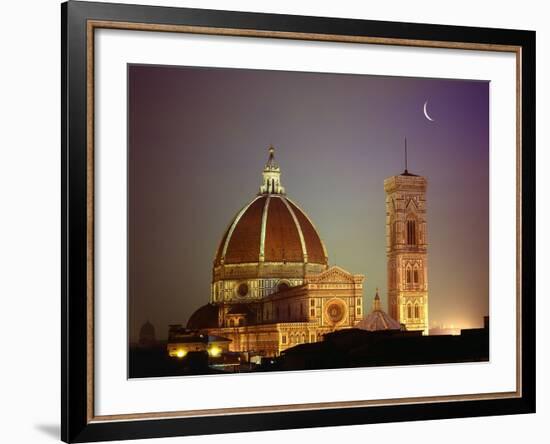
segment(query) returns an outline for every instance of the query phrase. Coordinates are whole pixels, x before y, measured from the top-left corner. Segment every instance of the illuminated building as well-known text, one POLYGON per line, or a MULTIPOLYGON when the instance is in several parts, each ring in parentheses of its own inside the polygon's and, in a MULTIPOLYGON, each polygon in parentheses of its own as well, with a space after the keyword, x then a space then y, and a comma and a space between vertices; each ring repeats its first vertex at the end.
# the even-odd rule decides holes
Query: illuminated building
POLYGON ((229 347, 230 339, 222 337, 210 335, 196 331, 190 331, 181 327, 179 324, 170 325, 167 349, 169 356, 179 358, 185 358, 191 352, 207 352, 211 358, 217 358, 223 353, 228 351, 229 347))
POLYGON ((389 311, 392 318, 405 325, 407 330, 421 330, 428 335, 428 282, 426 199, 427 181, 425 177, 412 174, 406 168, 402 174, 387 178, 384 182, 384 187, 386 195, 386 244, 389 311))
POLYGON ((314 225, 305 212, 294 202, 287 197, 281 182, 281 171, 274 158, 274 148, 270 146, 268 160, 263 171, 262 183, 258 195, 238 212, 224 233, 214 258, 210 303, 198 309, 189 319, 187 328, 230 339, 229 347, 231 351, 249 352, 264 356, 277 356, 282 351, 297 344, 321 341, 323 334, 339 329, 353 327, 363 319, 362 294, 364 276, 350 273, 337 266, 329 266, 327 251, 314 225))

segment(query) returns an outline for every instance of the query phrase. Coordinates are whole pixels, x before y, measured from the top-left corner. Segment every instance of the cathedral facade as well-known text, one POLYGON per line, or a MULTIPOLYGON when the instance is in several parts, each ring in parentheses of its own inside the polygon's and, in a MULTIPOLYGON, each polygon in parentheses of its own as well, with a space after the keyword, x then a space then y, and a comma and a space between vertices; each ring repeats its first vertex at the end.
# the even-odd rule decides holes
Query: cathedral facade
MULTIPOLYGON (((189 319, 187 328, 230 339, 229 351, 248 352, 268 357, 278 355, 285 349, 303 343, 321 341, 323 334, 339 329, 356 327, 363 319, 363 275, 351 273, 337 266, 329 266, 327 250, 313 223, 304 211, 288 197, 282 184, 280 169, 274 158, 274 148, 270 147, 268 160, 264 168, 259 193, 235 215, 223 235, 215 255, 213 266, 210 302, 197 310, 189 319)), ((427 286, 421 295, 418 288, 403 288, 410 293, 399 294, 398 298, 409 297, 403 304, 407 308, 409 300, 416 304, 422 301, 423 315, 427 321, 427 286)), ((413 269, 426 270, 418 251, 401 247, 401 252, 413 269)), ((418 241, 423 240, 421 205, 419 199, 414 213, 418 224, 418 241)), ((392 312, 392 317, 413 327, 409 320, 392 312)), ((402 261, 404 257, 396 255, 388 257, 388 263, 402 261)), ((397 285, 392 283, 390 296, 395 298, 397 285)), ((388 185, 387 194, 398 196, 392 187, 388 185)), ((395 223, 398 212, 391 214, 391 223, 395 223)), ((398 193, 408 192, 406 187, 398 193)))

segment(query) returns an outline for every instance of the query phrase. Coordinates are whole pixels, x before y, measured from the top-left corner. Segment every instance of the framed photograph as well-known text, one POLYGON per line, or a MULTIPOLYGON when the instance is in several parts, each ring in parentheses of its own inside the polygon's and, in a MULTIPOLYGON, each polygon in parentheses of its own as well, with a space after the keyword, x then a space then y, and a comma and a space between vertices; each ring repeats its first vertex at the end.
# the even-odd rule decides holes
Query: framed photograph
POLYGON ((68 1, 62 5, 62 431, 64 442, 79 442, 525 413, 535 412, 535 32, 525 31, 68 1))

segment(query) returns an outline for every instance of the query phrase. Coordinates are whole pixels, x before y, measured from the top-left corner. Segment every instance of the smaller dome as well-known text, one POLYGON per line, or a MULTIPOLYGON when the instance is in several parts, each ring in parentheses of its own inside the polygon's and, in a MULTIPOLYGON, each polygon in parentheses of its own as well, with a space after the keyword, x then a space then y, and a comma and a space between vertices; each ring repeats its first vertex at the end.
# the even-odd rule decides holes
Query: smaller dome
POLYGON ((211 304, 206 304, 195 311, 190 317, 187 323, 187 329, 194 330, 198 330, 208 328, 214 328, 218 327, 218 306, 211 304))
POLYGON ((143 324, 140 330, 140 338, 144 338, 145 337, 150 338, 154 338, 155 336, 155 329, 153 325, 148 321, 144 324, 143 324))
POLYGON ((142 325, 139 335, 139 344, 142 346, 153 346, 156 342, 156 335, 154 326, 148 321, 142 325))
POLYGON ((391 318, 388 314, 381 310, 372 311, 368 316, 358 323, 355 327, 360 329, 369 331, 392 330, 401 330, 401 325, 395 319, 391 318))
POLYGON ((373 303, 373 310, 368 316, 358 323, 355 327, 364 330, 370 331, 393 330, 400 330, 401 326, 398 322, 381 309, 381 303, 377 287, 373 303))

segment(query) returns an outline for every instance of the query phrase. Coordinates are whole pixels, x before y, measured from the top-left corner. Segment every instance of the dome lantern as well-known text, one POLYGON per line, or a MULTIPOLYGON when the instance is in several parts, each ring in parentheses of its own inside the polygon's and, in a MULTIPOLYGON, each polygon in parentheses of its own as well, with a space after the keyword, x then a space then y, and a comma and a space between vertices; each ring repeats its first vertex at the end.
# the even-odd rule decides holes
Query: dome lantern
POLYGON ((376 288, 376 292, 373 303, 373 311, 381 311, 381 305, 380 298, 378 292, 378 288, 376 288))
POLYGON ((262 174, 263 178, 263 182, 260 188, 260 194, 285 194, 285 189, 282 187, 280 178, 281 174, 280 172, 280 168, 275 161, 274 156, 274 147, 270 144, 269 151, 269 155, 268 160, 265 166, 262 174))

